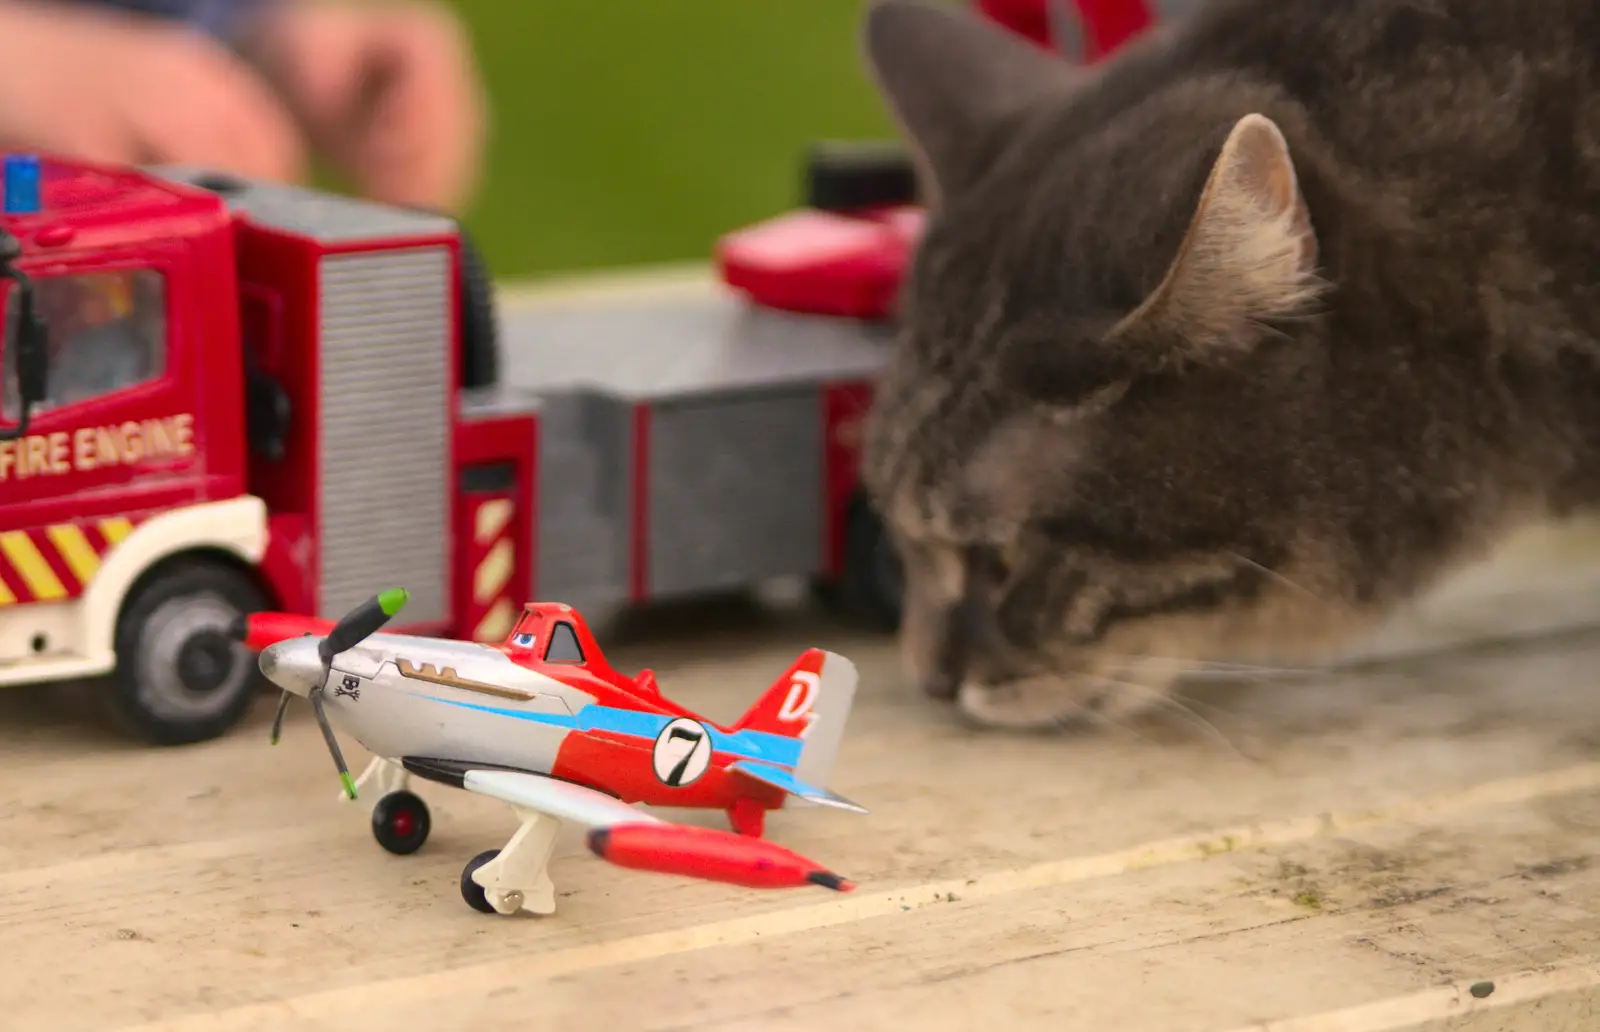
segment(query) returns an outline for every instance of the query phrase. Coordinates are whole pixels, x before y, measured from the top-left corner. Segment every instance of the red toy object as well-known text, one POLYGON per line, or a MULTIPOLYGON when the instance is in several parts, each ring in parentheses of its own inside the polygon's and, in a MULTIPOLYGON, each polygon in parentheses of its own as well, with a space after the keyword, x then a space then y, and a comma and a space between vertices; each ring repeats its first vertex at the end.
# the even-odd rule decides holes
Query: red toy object
POLYGON ((882 320, 891 316, 904 266, 921 235, 924 212, 911 206, 892 206, 846 214, 805 208, 724 236, 717 245, 716 257, 724 283, 747 294, 757 304, 774 309, 868 320, 882 320))
POLYGON ((619 867, 705 879, 752 888, 793 888, 815 885, 843 892, 853 891, 854 883, 775 843, 715 829, 661 824, 620 824, 613 827, 593 829, 587 836, 588 847, 595 855, 619 867))
POLYGON ((368 787, 378 788, 370 813, 374 838, 399 856, 416 852, 428 838, 431 821, 427 804, 406 786, 412 775, 504 802, 517 814, 522 826, 503 849, 480 853, 462 871, 464 901, 482 913, 553 913, 556 897, 546 870, 557 832, 565 821, 588 828, 590 850, 617 866, 759 888, 853 888, 849 880, 762 838, 766 813, 795 800, 859 813, 865 809, 826 788, 856 691, 857 669, 842 655, 814 648, 804 650, 731 725, 722 726, 664 697, 648 669, 631 677, 611 667, 579 612, 561 603, 529 603, 503 642, 491 645, 379 632, 409 599, 404 589, 390 589, 357 606, 322 634, 299 634, 308 623, 262 615, 254 620, 257 640, 282 635, 259 654, 259 670, 283 690, 271 740, 278 741, 287 704, 297 695, 310 703, 349 800, 368 787), (659 807, 717 809, 727 813, 733 831, 678 826, 635 808, 636 802, 659 807), (334 728, 355 738, 375 757, 358 780, 350 777, 334 728))
MULTIPOLYGON (((1142 33, 1159 19, 1144 0, 1071 0, 1083 27, 1083 42, 1081 58, 1085 63, 1094 63, 1113 53, 1126 43, 1142 33)), ((1169 0, 1165 5, 1160 0, 1154 0, 1157 10, 1165 6, 1173 9, 1163 13, 1172 14, 1180 13, 1184 7, 1193 5, 1194 0, 1169 0)))
POLYGON ((1052 18, 1054 0, 973 0, 973 7, 986 17, 1003 27, 1047 49, 1058 50, 1052 18))
POLYGON ((242 635, 236 634, 252 652, 259 652, 281 640, 304 635, 326 635, 334 627, 334 621, 300 614, 277 612, 256 612, 248 615, 244 621, 245 631, 242 635))
MULTIPOLYGON (((973 0, 974 8, 994 22, 1043 47, 1086 64, 1095 62, 1109 55, 1158 20, 1145 0, 973 0)), ((1167 5, 1181 10, 1185 5, 1183 0, 1169 0, 1167 5)), ((1160 0, 1154 0, 1158 11, 1163 5, 1160 0)))
MULTIPOLYGON (((787 312, 873 321, 892 321, 904 272, 923 233, 923 211, 913 204, 916 187, 903 154, 898 177, 887 166, 888 159, 880 152, 863 162, 859 155, 814 156, 811 163, 811 196, 806 207, 724 235, 715 248, 721 280, 758 306, 787 312)), ((1093 63, 1109 55, 1154 23, 1154 13, 1144 0, 972 0, 972 7, 984 17, 1030 41, 1080 63, 1093 63)), ((1150 0, 1158 6, 1180 10, 1195 0, 1150 0)))
MULTIPOLYGON (((446 216, 185 167, 140 170, 30 154, 4 154, 0 226, 0 687, 93 678, 129 731, 158 744, 194 742, 222 735, 244 715, 260 687, 230 628, 262 610, 308 618, 312 634, 390 577, 411 586, 406 631, 467 640, 502 641, 526 597, 564 597, 593 613, 794 577, 845 590, 835 598, 874 598, 878 567, 857 544, 874 526, 858 499, 859 426, 887 341, 857 326, 747 312, 731 290, 672 301, 664 317, 608 303, 497 314, 487 274, 462 226, 446 216)), ((259 642, 278 635, 270 619, 252 624, 259 642)))

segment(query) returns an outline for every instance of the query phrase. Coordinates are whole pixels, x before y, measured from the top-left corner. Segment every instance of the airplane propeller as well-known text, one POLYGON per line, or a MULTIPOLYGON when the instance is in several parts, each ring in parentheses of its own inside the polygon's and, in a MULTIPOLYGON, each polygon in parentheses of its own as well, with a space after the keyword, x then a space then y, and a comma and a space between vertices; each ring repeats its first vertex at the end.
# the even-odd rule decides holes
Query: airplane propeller
MULTIPOLYGON (((321 678, 307 695, 347 796, 353 801, 356 797, 355 785, 325 713, 322 698, 333 660, 339 654, 357 645, 384 626, 403 606, 410 595, 404 588, 395 588, 376 594, 344 615, 318 643, 318 655, 322 665, 321 678)), ((279 741, 286 708, 293 693, 286 690, 281 695, 271 731, 271 744, 276 745, 279 741)))

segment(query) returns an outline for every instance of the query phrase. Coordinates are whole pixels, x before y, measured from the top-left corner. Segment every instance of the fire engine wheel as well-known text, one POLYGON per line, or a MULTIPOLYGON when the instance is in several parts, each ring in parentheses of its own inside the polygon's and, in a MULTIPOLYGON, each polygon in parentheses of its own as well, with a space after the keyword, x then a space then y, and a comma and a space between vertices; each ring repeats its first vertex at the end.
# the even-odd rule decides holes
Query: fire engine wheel
POLYGON ((876 630, 893 631, 899 626, 903 588, 903 573, 898 556, 877 515, 864 498, 858 496, 851 504, 845 531, 844 568, 838 580, 827 587, 825 598, 848 618, 876 630))
POLYGON ((477 855, 464 866, 460 881, 460 890, 465 902, 475 910, 484 913, 493 914, 497 911, 487 898, 486 890, 472 878, 474 873, 499 855, 499 850, 488 850, 477 855))
POLYGON ((114 716, 130 731, 158 745, 188 744, 215 738, 229 730, 245 715, 263 682, 254 660, 234 635, 234 625, 249 613, 264 608, 267 600, 245 574, 214 564, 192 561, 160 571, 125 603, 115 634, 117 665, 106 697, 114 716))
POLYGON ((461 271, 458 285, 461 311, 461 379, 463 388, 480 388, 494 385, 498 379, 498 347, 491 278, 486 265, 472 240, 463 228, 458 230, 461 258, 461 271))
POLYGON ((397 855, 406 855, 416 852, 426 841, 431 829, 430 811, 424 801, 412 792, 400 790, 384 795, 373 808, 371 819, 374 837, 385 850, 397 855))

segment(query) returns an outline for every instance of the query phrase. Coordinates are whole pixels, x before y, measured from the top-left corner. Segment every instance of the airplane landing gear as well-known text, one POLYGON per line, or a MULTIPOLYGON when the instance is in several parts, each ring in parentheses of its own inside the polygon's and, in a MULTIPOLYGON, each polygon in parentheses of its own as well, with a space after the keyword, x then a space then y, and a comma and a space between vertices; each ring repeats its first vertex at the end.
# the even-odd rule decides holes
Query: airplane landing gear
POLYGON ((424 801, 410 791, 400 790, 384 795, 373 808, 371 815, 372 830, 375 838, 382 847, 393 854, 406 855, 415 852, 425 843, 431 829, 430 813, 424 801))
POLYGON ((547 868, 560 826, 558 819, 537 812, 518 810, 522 825, 503 850, 490 850, 476 856, 464 868, 461 879, 461 892, 468 905, 481 912, 508 915, 523 911, 543 915, 553 913, 555 909, 554 889, 547 868))
POLYGON ((484 913, 495 913, 496 909, 487 899, 486 889, 474 880, 475 873, 499 855, 500 850, 488 850, 479 854, 467 863, 462 873, 460 884, 462 895, 467 904, 474 909, 484 913))
MULTIPOLYGON (((398 763, 379 757, 374 757, 354 784, 358 794, 369 789, 375 790, 382 797, 407 789, 410 781, 410 773, 398 763)), ((347 798, 341 793, 339 799, 347 798)))
POLYGON ((431 818, 426 802, 408 790, 410 775, 401 765, 382 758, 374 758, 355 783, 358 796, 364 791, 375 791, 380 795, 371 812, 371 824, 375 839, 385 850, 398 855, 407 855, 416 851, 425 843, 431 830, 431 818))

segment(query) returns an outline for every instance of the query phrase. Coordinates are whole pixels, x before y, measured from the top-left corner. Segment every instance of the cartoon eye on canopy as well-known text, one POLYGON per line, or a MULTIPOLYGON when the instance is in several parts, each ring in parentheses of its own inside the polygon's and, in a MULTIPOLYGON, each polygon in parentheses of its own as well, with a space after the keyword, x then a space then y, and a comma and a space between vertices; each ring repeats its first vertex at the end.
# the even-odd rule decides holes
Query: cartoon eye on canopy
POLYGON ((507 641, 511 646, 521 649, 534 649, 545 619, 535 605, 530 603, 524 606, 523 611, 508 636, 507 641))

